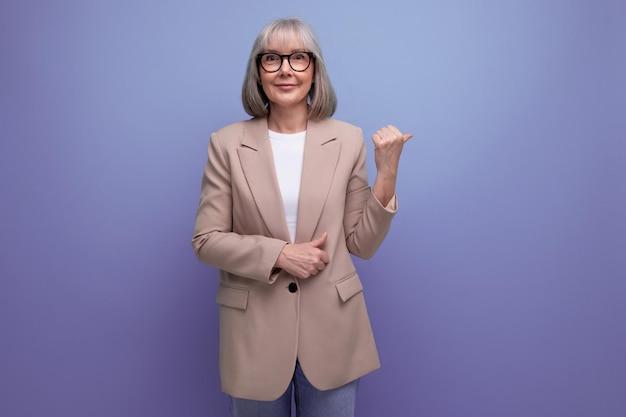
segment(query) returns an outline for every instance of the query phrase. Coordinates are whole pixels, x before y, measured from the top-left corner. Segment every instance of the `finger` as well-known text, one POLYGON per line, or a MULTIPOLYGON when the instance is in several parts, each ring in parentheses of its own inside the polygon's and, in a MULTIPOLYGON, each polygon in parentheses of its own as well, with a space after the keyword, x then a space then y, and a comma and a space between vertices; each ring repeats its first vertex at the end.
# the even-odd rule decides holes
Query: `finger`
POLYGON ((393 135, 395 137, 400 138, 398 137, 403 137, 403 135, 399 129, 393 125, 388 125, 387 127, 389 130, 393 135))
POLYGON ((390 140, 394 138, 396 136, 392 129, 391 130, 389 126, 388 127, 384 127, 382 128, 378 131, 381 136, 384 140, 390 140))
POLYGON ((403 137, 403 142, 405 143, 414 136, 414 135, 410 133, 408 134, 404 134, 403 137))
POLYGON ((328 236, 327 232, 324 232, 322 236, 319 238, 312 241, 311 240, 311 245, 314 247, 318 248, 322 246, 326 241, 328 236))
POLYGON ((328 264, 330 260, 329 255, 327 252, 323 251, 322 252, 320 256, 321 261, 325 264, 328 264))
POLYGON ((383 129, 381 129, 372 137, 375 147, 375 148, 382 147, 386 144, 393 140, 393 134, 383 129))

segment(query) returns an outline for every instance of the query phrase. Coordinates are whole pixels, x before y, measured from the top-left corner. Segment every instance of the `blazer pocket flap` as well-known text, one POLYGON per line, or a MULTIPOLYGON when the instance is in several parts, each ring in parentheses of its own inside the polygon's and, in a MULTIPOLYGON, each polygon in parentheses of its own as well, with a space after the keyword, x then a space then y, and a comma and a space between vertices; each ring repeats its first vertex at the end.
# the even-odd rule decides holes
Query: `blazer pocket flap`
POLYGON ((221 283, 218 289, 216 298, 216 302, 221 305, 244 310, 247 308, 248 294, 249 293, 248 289, 226 286, 221 283))
POLYGON ((355 295, 362 291, 363 289, 361 282, 356 272, 351 275, 337 283, 336 286, 338 293, 343 302, 345 302, 355 295))

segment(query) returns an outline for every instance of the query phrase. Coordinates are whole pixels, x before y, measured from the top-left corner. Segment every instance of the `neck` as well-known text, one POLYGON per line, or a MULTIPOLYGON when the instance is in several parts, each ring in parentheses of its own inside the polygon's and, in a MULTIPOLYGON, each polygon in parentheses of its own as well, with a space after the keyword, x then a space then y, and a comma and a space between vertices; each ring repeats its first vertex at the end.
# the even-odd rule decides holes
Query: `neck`
POLYGON ((268 119, 268 128, 276 132, 283 133, 298 133, 306 130, 308 118, 308 106, 299 106, 296 108, 283 108, 276 106, 272 106, 268 119))

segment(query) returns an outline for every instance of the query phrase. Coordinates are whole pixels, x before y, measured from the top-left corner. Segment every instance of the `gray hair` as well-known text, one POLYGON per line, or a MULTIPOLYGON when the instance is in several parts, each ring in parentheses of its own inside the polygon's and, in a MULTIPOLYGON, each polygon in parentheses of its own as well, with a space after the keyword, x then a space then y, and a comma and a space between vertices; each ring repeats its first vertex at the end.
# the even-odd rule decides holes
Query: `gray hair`
POLYGON ((242 100, 245 111, 253 117, 266 117, 269 113, 269 101, 260 84, 260 79, 256 56, 265 51, 271 37, 275 36, 279 43, 285 42, 295 33, 299 38, 306 49, 315 54, 313 84, 309 93, 309 108, 308 115, 310 120, 320 120, 331 117, 335 112, 337 105, 337 98, 327 73, 318 40, 311 27, 303 20, 299 18, 286 18, 272 21, 263 28, 254 42, 249 58, 242 89, 242 100))

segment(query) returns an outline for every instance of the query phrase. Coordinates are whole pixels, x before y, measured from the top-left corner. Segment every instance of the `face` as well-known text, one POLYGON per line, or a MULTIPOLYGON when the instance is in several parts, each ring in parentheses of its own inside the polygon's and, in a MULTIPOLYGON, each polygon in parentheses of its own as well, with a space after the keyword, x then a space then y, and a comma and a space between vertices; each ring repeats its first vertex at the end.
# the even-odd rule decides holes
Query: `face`
MULTIPOLYGON (((275 72, 267 72, 259 65, 260 82, 263 90, 270 102, 270 108, 282 107, 288 109, 292 109, 301 106, 307 108, 308 95, 313 82, 314 70, 314 62, 312 59, 308 68, 303 72, 294 71, 289 64, 285 56, 279 70, 275 72)), ((283 42, 278 43, 274 37, 270 38, 267 47, 263 52, 269 52, 276 53, 280 55, 287 55, 297 52, 308 52, 296 35, 283 42)))

